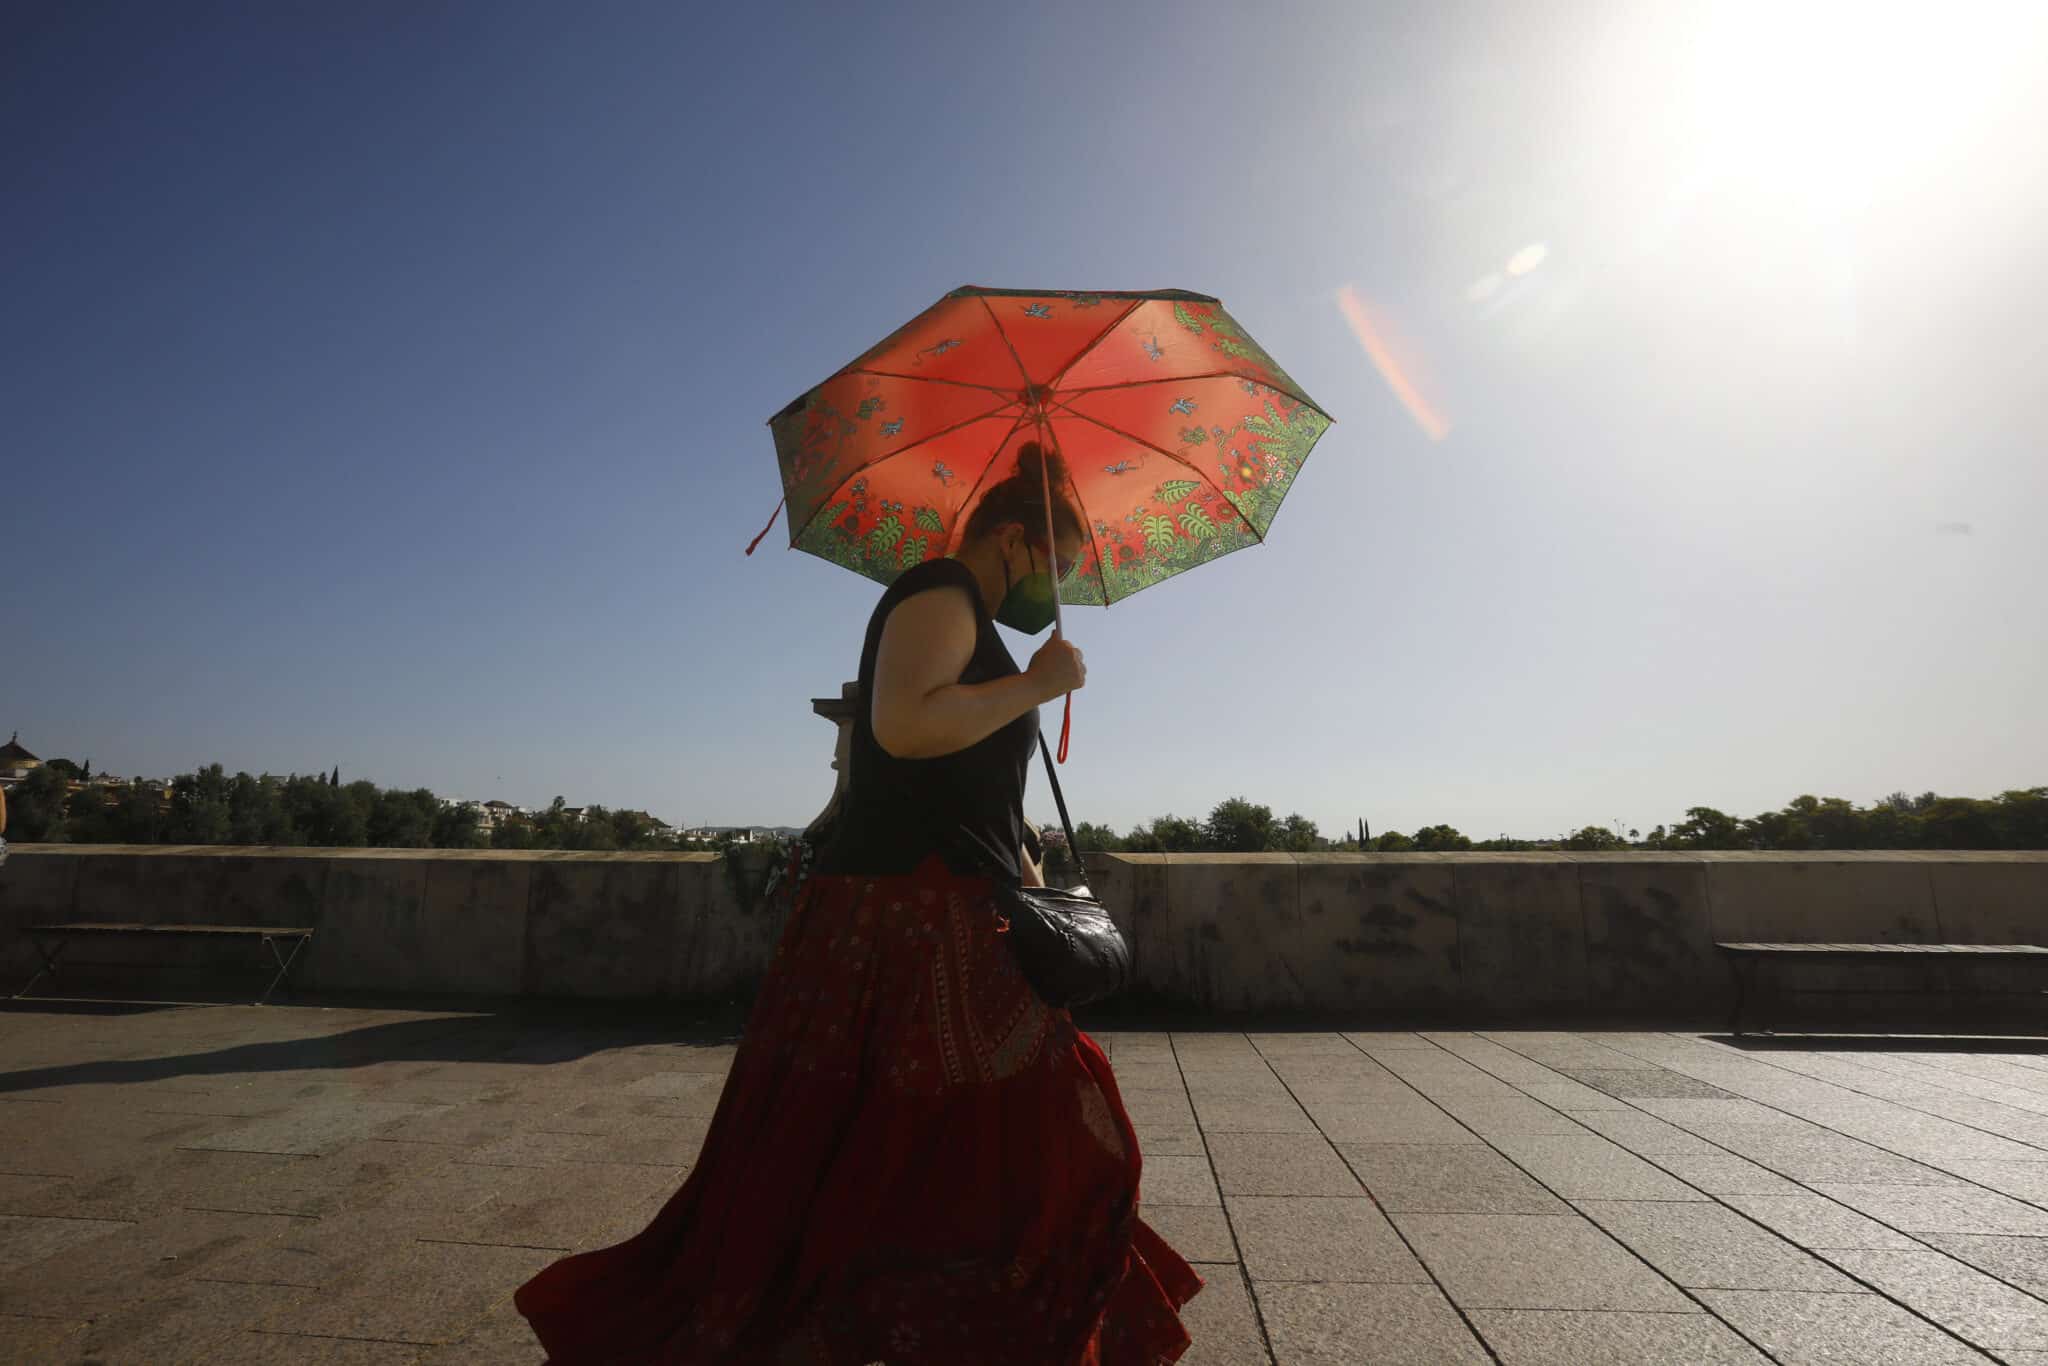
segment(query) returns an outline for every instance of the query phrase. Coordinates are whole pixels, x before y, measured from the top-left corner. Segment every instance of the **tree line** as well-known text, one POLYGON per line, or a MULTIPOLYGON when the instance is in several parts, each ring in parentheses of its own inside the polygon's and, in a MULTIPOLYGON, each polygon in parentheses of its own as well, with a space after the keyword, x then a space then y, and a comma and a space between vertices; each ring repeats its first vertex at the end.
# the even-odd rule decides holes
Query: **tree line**
POLYGON ((171 780, 167 797, 161 787, 113 783, 68 791, 69 780, 90 776, 87 768, 59 758, 31 771, 8 795, 8 837, 23 842, 481 849, 644 850, 710 851, 728 847, 732 841, 693 842, 665 832, 648 812, 592 806, 573 816, 559 795, 546 810, 506 819, 490 830, 479 829, 476 803, 447 804, 429 789, 387 789, 365 779, 343 783, 338 768, 328 775, 228 775, 218 763, 171 780))
POLYGON ((2048 849, 2048 787, 2010 790, 1988 799, 1896 792, 1863 807, 1842 798, 1801 795, 1780 809, 1740 818, 1706 806, 1688 807, 1684 820, 1647 833, 1590 825, 1552 839, 1495 838, 1475 840, 1446 824, 1424 826, 1411 834, 1394 831, 1324 838, 1315 822, 1295 813, 1276 819, 1271 808, 1236 796, 1218 804, 1205 819, 1162 816, 1120 835, 1108 826, 1082 823, 1074 831, 1083 851, 1142 852, 1307 852, 1330 851, 1435 852, 1561 848, 1569 850, 2048 849))
MULTIPOLYGON (((365 780, 342 783, 340 772, 289 776, 229 774, 217 763, 173 779, 168 789, 114 783, 69 791, 69 780, 90 776, 90 769, 58 758, 34 770, 10 792, 8 837, 24 842, 593 850, 717 850, 732 841, 688 842, 643 811, 592 806, 573 816, 559 795, 544 811, 509 818, 488 831, 478 828, 476 804, 446 804, 429 789, 387 789, 365 780)), ((1314 821, 1236 796, 1220 802, 1203 819, 1164 815, 1119 834, 1109 826, 1083 822, 1074 831, 1084 852, 1256 852, 1530 850, 2048 849, 2048 787, 2034 787, 1986 799, 1897 792, 1862 807, 1844 799, 1801 795, 1777 810, 1740 818, 1706 806, 1688 807, 1684 820, 1643 833, 1590 825, 1552 839, 1472 838, 1444 823, 1413 831, 1325 837, 1314 821)), ((1056 863, 1064 853, 1056 825, 1045 830, 1056 863)))

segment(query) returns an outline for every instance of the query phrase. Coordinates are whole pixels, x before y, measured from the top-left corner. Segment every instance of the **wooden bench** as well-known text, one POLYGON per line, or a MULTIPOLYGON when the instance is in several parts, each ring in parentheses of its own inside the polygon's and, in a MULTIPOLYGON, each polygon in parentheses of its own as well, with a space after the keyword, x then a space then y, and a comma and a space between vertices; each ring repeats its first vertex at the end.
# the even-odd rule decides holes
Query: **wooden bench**
POLYGON ((159 942, 174 938, 198 939, 219 942, 260 940, 276 963, 277 973, 255 1004, 264 1004, 281 985, 289 994, 288 974, 300 950, 315 932, 312 928, 178 924, 147 924, 92 922, 28 925, 23 930, 34 942, 44 965, 14 997, 20 1000, 43 976, 58 977, 58 962, 67 943, 75 939, 138 937, 159 942), (290 940, 290 953, 282 952, 278 945, 290 940))
POLYGON ((1883 943, 1873 944, 1832 943, 1717 943, 1715 947, 1728 957, 1737 982, 1737 995, 1730 1021, 1731 1034, 1742 1036, 1742 1015, 1763 963, 1898 963, 1903 960, 1942 961, 2012 961, 2036 959, 2048 968, 2048 946, 2020 945, 1883 943))

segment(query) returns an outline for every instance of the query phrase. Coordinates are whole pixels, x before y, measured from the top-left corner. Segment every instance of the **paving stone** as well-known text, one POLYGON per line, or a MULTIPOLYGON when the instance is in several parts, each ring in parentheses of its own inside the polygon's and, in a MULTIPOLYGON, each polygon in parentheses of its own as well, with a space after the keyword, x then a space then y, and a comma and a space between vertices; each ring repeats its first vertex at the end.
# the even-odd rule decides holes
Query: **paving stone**
POLYGON ((1775 1131, 1757 1128, 1734 1127, 1708 1133, 1714 1142, 1800 1183, 1840 1182, 1860 1184, 1929 1185, 1954 1186, 1962 1183, 1954 1176, 1881 1150, 1846 1136, 1815 1129, 1799 1131, 1775 1131))
POLYGON ((383 1127, 422 1113, 426 1106, 366 1101, 328 1101, 184 1142, 185 1147, 276 1153, 324 1154, 371 1134, 383 1127))
POLYGON ((1709 1198, 1646 1161, 1595 1134, 1504 1136, 1492 1140, 1503 1154, 1566 1199, 1621 1199, 1697 1201, 1709 1198))
POLYGON ((2048 1204, 2048 1162, 2018 1162, 1957 1158, 1941 1162, 1942 1169, 2007 1195, 2036 1204, 2048 1204))
POLYGON ((417 1359, 418 1366, 545 1366, 547 1355, 524 1317, 519 1314, 508 1293, 488 1307, 480 1317, 468 1325, 455 1342, 423 1350, 417 1359))
POLYGON ((147 1298, 96 1321, 75 1345, 76 1353, 100 1366, 162 1366, 163 1362, 211 1362, 216 1345, 243 1332, 251 1322, 284 1310, 315 1292, 296 1287, 260 1286, 206 1281, 195 1277, 182 1280, 165 1293, 147 1298))
POLYGON ((244 1283, 290 1285, 312 1288, 329 1286, 362 1265, 392 1257, 396 1251, 424 1234, 435 1233, 444 1214, 440 1211, 393 1205, 348 1210, 326 1219, 294 1221, 282 1236, 245 1245, 206 1266, 202 1274, 209 1279, 244 1283))
POLYGON ((1383 1366, 1485 1366, 1490 1360, 1439 1290, 1432 1285, 1259 1283, 1254 1288, 1277 1359, 1286 1366, 1355 1366, 1364 1361, 1383 1366))
POLYGON ((1199 1129, 1192 1123, 1181 1125, 1143 1123, 1133 1120, 1133 1127, 1138 1139, 1140 1150, 1148 1159, 1152 1156, 1206 1156, 1206 1148, 1201 1139, 1199 1129))
POLYGON ((1830 1259, 1873 1287, 1983 1348, 2048 1351, 2048 1304, 1935 1250, 1843 1251, 1829 1253, 1830 1259))
POLYGON ((1169 1058, 1156 1062, 1127 1062, 1119 1059, 1112 1068, 1119 1092, 1127 1094, 1134 1091, 1157 1090, 1180 1092, 1185 1089, 1185 1082, 1176 1064, 1169 1058))
POLYGON ((411 1241, 301 1302, 249 1326, 258 1331, 367 1338, 425 1344, 451 1341, 509 1287, 522 1284, 561 1255, 556 1250, 411 1241))
POLYGON ((514 1134, 462 1153, 457 1160, 474 1165, 500 1167, 554 1167, 592 1152, 591 1135, 582 1133, 541 1130, 514 1134))
POLYGON ((504 1137, 508 1130, 542 1127, 558 1107, 551 1105, 521 1105, 477 1102, 465 1104, 433 1106, 381 1129, 376 1136, 380 1140, 471 1148, 481 1146, 504 1137))
POLYGON ((723 1092, 725 1076, 715 1073, 676 1071, 657 1071, 642 1076, 622 1089, 621 1094, 640 1097, 657 1098, 672 1103, 684 1103, 707 1112, 714 1110, 723 1092))
POLYGON ((2048 1300, 2048 1239, 2012 1236, 1960 1234, 1927 1234, 1924 1241, 1967 1263, 2013 1284, 2035 1296, 2048 1300))
POLYGON ((410 1366, 418 1360, 419 1347, 410 1343, 362 1340, 336 1336, 314 1336, 244 1330, 209 1345, 205 1366, 410 1366))
POLYGON ((1804 1193, 1801 1187, 1741 1157, 1723 1153, 1709 1153, 1697 1155, 1657 1156, 1650 1160, 1677 1178, 1706 1193, 1717 1197, 1730 1194, 1769 1194, 1792 1195, 1804 1193))
POLYGON ((1467 1101, 1451 1098, 1439 1102, 1452 1117, 1489 1141, 1506 1136, 1568 1136, 1585 1134, 1587 1129, 1574 1118, 1525 1097, 1513 1097, 1467 1101))
POLYGON ((1517 1083, 1518 1087, 1531 1098, 1559 1110, 1574 1113, 1583 1112, 1632 1113, 1628 1102, 1566 1078, 1558 1077, 1551 1081, 1517 1083))
POLYGON ((1143 1163, 1140 1190, 1140 1206, 1146 1209, 1162 1205, 1203 1205, 1220 1207, 1221 1201, 1208 1158, 1204 1156, 1173 1157, 1169 1156, 1148 1156, 1143 1163))
POLYGON ((95 1318, 118 1311, 138 1297, 169 1288, 170 1283, 206 1271, 248 1247, 262 1246, 282 1238, 300 1222, 280 1216, 176 1210, 74 1243, 0 1276, 0 1311, 95 1318))
POLYGON ((1815 1257, 1721 1205, 1696 1203, 1577 1201, 1581 1211, 1676 1284, 1689 1288, 1771 1289, 1854 1292, 1855 1284, 1815 1257))
POLYGON ((1705 1140, 1682 1130, 1655 1116, 1633 1110, 1581 1113, 1575 1117, 1580 1124, 1639 1156, 1656 1157, 1671 1155, 1716 1154, 1721 1151, 1705 1140))
POLYGON ((83 1218, 0 1215, 0 1277, 54 1255, 70 1247, 116 1234, 133 1227, 133 1222, 83 1218))
POLYGON ((1526 1173, 1491 1148, 1466 1145, 1343 1145, 1337 1149, 1374 1198, 1388 1211, 1460 1213, 1569 1213, 1567 1206, 1526 1173))
POLYGON ((1589 1312, 1556 1310, 1472 1310, 1469 1318, 1504 1366, 1670 1366, 1767 1366, 1768 1360, 1716 1318, 1704 1313, 1589 1312))
POLYGON ((1355 1197, 1364 1194, 1356 1178, 1328 1142, 1319 1135, 1217 1133, 1206 1136, 1220 1187, 1225 1194, 1355 1197))
POLYGON ((1246 1035, 1247 1042, 1267 1059, 1314 1057, 1333 1057, 1344 1061, 1359 1057, 1359 1049, 1341 1034, 1325 1032, 1306 1032, 1301 1034, 1283 1033, 1250 1033, 1246 1035))
POLYGON ((1430 1144, 1480 1144, 1485 1141, 1448 1114, 1418 1097, 1399 1105, 1365 1104, 1308 1104, 1309 1113, 1324 1136, 1334 1142, 1430 1144))
POLYGON ((1255 1284, 1271 1281, 1406 1283, 1427 1281, 1427 1275, 1373 1202, 1364 1198, 1226 1196, 1225 1207, 1242 1251, 1245 1268, 1255 1284))
POLYGON ((1709 1129, 1734 1128, 1758 1128, 1805 1132, 1813 1128, 1806 1121, 1745 1099, 1638 1098, 1632 1102, 1639 1108, 1688 1131, 1705 1132, 1709 1129))
POLYGON ((1982 1366, 1991 1359, 1879 1296, 1780 1291, 1712 1290, 1699 1292, 1702 1300, 1719 1316, 1785 1366, 1982 1366))
POLYGON ((1207 1133, 1317 1133, 1316 1125, 1294 1100, 1283 1092, 1277 1098, 1255 1099, 1195 1097, 1195 1108, 1200 1128, 1207 1133))
POLYGON ((1142 1218, 1190 1263, 1233 1263, 1239 1260, 1238 1249, 1222 1208, 1218 1206, 1147 1203, 1144 1207, 1142 1218))
POLYGON ((1135 1124, 1158 1125, 1191 1128, 1196 1127, 1196 1120, 1190 1101, 1185 1094, 1172 1091, 1139 1091, 1123 1094, 1122 1099, 1127 1113, 1135 1124))
MULTIPOLYGON (((79 1217, 79 1211, 75 1208, 77 1183, 70 1177, 14 1174, 0 1174, 0 1216, 33 1217, 79 1217)), ((5 1270, 5 1235, 0 1233, 0 1272, 5 1270)), ((136 1211, 122 1210, 117 1217, 122 1220, 133 1220, 136 1211)), ((83 1217, 96 1217, 89 1213, 83 1217)))
POLYGON ((0 1312, 0 1361, 23 1364, 75 1359, 75 1348, 91 1325, 87 1320, 19 1315, 0 1312))
POLYGON ((1970 1233, 2048 1236, 2048 1212, 1991 1191, 1966 1186, 1940 1187, 1827 1183, 1813 1183, 1813 1189, 1893 1227, 1909 1233, 1970 1233))
POLYGON ((1594 1068, 1560 1068, 1565 1075, 1589 1087, 1614 1097, 1632 1100, 1651 1099, 1730 1099, 1728 1092, 1690 1076, 1656 1067, 1626 1069, 1594 1068))
POLYGON ((1799 1246, 1815 1250, 1862 1248, 1914 1248, 1922 1245, 1909 1236, 1847 1208, 1823 1196, 1808 1192, 1794 1195, 1731 1193, 1722 1194, 1721 1201, 1754 1219, 1799 1246))
POLYGON ((1214 1071, 1195 1070, 1183 1074, 1187 1092, 1198 1106, 1204 1099, 1215 1100, 1285 1101, 1291 1099, 1289 1090, 1285 1083, 1262 1063, 1257 1068, 1237 1067, 1214 1071))
POLYGON ((1434 1052, 1439 1051, 1437 1046, 1417 1033, 1400 1031, 1388 1032, 1368 1032, 1345 1032, 1341 1036, 1347 1043, 1369 1053, 1375 1050, 1388 1051, 1411 1051, 1434 1052))
POLYGON ((1390 1217, 1455 1303, 1464 1308, 1528 1308, 1686 1310, 1692 1305, 1681 1292, 1581 1216, 1396 1213, 1390 1217))
POLYGON ((496 1170, 506 1180, 490 1201, 470 1211, 447 1211, 439 1219, 423 1219, 415 1231, 417 1237, 468 1243, 550 1248, 562 1251, 578 1247, 606 1227, 673 1194, 683 1182, 682 1170, 642 1165, 580 1163, 568 1179, 557 1169, 510 1168, 496 1170))
POLYGON ((1182 1357, 1178 1366, 1271 1366, 1273 1359, 1266 1346, 1254 1307, 1239 1268, 1234 1265, 1198 1265, 1196 1269, 1208 1283, 1179 1313, 1193 1343, 1182 1357))

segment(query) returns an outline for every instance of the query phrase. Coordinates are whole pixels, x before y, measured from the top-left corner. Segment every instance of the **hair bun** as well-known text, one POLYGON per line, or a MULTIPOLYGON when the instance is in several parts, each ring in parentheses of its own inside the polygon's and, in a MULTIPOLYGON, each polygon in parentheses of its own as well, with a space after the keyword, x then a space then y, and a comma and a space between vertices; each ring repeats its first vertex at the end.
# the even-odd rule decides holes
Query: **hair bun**
POLYGON ((1063 458, 1059 453, 1046 451, 1038 441, 1026 441, 1019 447, 1016 477, 1028 477, 1036 484, 1050 483, 1055 486, 1063 486, 1068 476, 1063 458))

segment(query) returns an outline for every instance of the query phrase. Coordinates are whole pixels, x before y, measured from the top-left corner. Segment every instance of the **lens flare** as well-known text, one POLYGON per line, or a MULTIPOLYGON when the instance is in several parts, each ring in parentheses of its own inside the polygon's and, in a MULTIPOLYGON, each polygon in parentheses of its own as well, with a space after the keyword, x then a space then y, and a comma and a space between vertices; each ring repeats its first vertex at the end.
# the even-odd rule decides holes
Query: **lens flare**
POLYGON ((1372 363, 1397 400, 1431 441, 1442 441, 1450 430, 1450 423, 1427 399, 1400 363, 1382 333, 1383 329, 1375 324, 1367 304, 1354 286, 1348 284, 1338 291, 1337 300, 1348 324, 1372 363))

